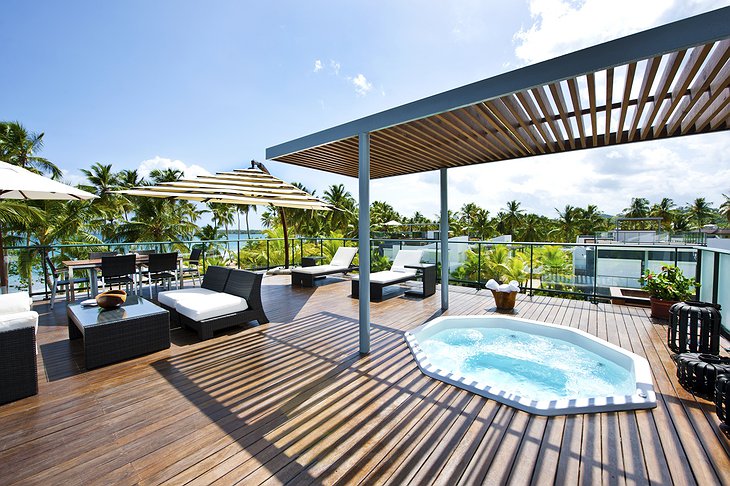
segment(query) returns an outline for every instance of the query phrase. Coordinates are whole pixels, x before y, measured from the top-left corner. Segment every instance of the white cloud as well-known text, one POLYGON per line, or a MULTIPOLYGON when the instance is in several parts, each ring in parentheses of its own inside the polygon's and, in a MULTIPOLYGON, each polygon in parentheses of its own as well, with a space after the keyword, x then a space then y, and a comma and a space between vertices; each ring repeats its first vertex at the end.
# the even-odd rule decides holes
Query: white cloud
POLYGON ((364 96, 373 89, 372 83, 368 81, 364 75, 360 73, 350 80, 355 87, 356 93, 361 96, 364 96))
POLYGON ((142 161, 138 168, 138 174, 142 177, 148 177, 151 171, 155 169, 174 169, 182 171, 185 178, 190 178, 202 175, 210 175, 211 173, 201 166, 193 164, 194 165, 188 165, 180 160, 175 160, 168 158, 164 158, 156 155, 154 158, 142 161))
POLYGON ((339 75, 341 67, 340 63, 334 60, 330 60, 330 67, 334 74, 337 76, 339 75))
POLYGON ((320 59, 316 59, 314 63, 314 68, 313 70, 315 73, 318 72, 323 69, 323 64, 321 60, 320 59))
POLYGON ((530 0, 529 8, 533 23, 529 28, 520 30, 514 37, 516 44, 515 55, 525 63, 533 63, 603 42, 726 5, 728 0, 613 0, 609 2, 604 0, 586 0, 579 2, 568 0, 530 0))

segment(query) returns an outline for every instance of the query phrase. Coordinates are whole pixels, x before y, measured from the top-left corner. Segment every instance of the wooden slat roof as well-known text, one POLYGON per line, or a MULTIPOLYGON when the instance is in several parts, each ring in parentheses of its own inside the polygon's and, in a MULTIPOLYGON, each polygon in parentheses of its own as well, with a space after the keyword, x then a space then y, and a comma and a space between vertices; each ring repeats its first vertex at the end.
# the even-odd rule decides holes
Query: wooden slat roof
POLYGON ((332 210, 331 206, 300 189, 275 177, 255 169, 237 169, 231 172, 224 172, 209 176, 199 176, 195 178, 163 183, 153 186, 142 186, 114 192, 130 195, 174 199, 183 199, 204 202, 235 204, 268 205, 283 207, 318 210, 332 210))
POLYGON ((354 177, 358 175, 358 134, 371 133, 371 178, 377 178, 582 149, 726 130, 730 127, 730 6, 720 9, 575 52, 430 97, 269 148, 266 155, 269 159, 354 177))

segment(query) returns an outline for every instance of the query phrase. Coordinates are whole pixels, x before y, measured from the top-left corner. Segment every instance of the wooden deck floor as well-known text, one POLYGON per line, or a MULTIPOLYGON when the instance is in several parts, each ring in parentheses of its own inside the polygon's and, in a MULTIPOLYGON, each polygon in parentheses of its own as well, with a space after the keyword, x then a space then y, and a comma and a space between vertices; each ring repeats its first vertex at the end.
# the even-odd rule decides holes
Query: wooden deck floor
MULTIPOLYGON (((82 370, 82 347, 66 338, 65 306, 59 303, 53 313, 41 303, 39 395, 0 407, 0 484, 327 484, 334 483, 447 484, 730 484, 730 441, 718 429, 714 407, 684 391, 675 380, 675 367, 664 344, 665 326, 651 321, 643 309, 522 295, 517 306, 520 316, 577 327, 646 357, 651 362, 659 402, 656 410, 594 414, 548 418, 525 413, 426 377, 419 372, 401 333, 440 314, 438 294, 423 301, 398 295, 372 306, 372 354, 360 357, 357 346, 357 301, 349 298, 349 282, 332 279, 314 289, 290 289, 287 276, 264 278, 264 302, 272 324, 235 331, 201 343, 188 331, 174 330, 172 349, 91 371, 82 370)), ((463 289, 452 293, 450 314, 486 314, 495 311, 488 292, 463 289)))

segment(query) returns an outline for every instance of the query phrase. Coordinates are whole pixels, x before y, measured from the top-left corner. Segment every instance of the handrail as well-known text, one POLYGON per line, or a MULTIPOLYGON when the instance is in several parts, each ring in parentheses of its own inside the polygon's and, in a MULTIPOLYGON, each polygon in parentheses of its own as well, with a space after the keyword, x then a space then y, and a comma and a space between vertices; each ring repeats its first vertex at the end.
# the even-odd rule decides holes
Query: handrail
MULTIPOLYGON (((512 256, 524 251, 526 279, 524 289, 530 296, 539 293, 575 296, 593 301, 604 300, 608 297, 599 291, 599 278, 613 278, 638 279, 639 275, 628 277, 621 275, 598 275, 598 250, 623 250, 640 249, 646 252, 672 252, 665 262, 678 264, 680 253, 696 253, 696 249, 688 246, 645 244, 625 244, 526 242, 455 241, 450 241, 450 251, 457 251, 465 245, 476 254, 476 279, 462 278, 453 274, 459 268, 451 269, 449 283, 481 288, 488 277, 483 274, 484 255, 496 246, 505 246, 512 256), (557 288, 544 288, 542 278, 539 286, 533 286, 533 282, 541 275, 538 257, 539 249, 546 246, 559 247, 565 250, 579 248, 593 252, 592 265, 583 276, 592 281, 588 284, 591 288, 580 291, 575 282, 576 272, 573 261, 566 265, 571 267, 571 272, 564 275, 572 285, 555 280, 550 283, 557 288)), ((267 270, 282 263, 275 257, 281 252, 281 248, 274 249, 277 242, 283 242, 283 238, 238 238, 234 239, 127 242, 109 242, 74 244, 30 245, 8 246, 4 247, 7 252, 30 252, 28 256, 59 252, 64 253, 69 249, 77 249, 108 247, 128 250, 134 247, 186 246, 203 245, 202 263, 203 270, 213 256, 209 254, 211 246, 221 247, 237 267, 252 270, 267 270), (254 245, 258 247, 264 260, 254 265, 247 265, 242 258, 254 245)), ((309 254, 318 254, 323 257, 326 242, 340 242, 345 245, 357 242, 357 238, 331 237, 291 237, 290 242, 290 260, 295 264, 301 264, 301 259, 309 254)), ((432 245, 434 261, 439 262, 440 244, 438 240, 424 239, 410 239, 378 238, 371 241, 371 250, 384 254, 394 248, 401 249, 404 245, 421 246, 432 245)), ((37 292, 30 286, 30 295, 47 295, 50 291, 45 277, 43 291, 37 292)), ((43 268, 42 276, 46 276, 44 265, 36 264, 33 269, 43 268)), ((690 257, 691 263, 695 263, 696 257, 690 257)), ((642 272, 646 262, 642 261, 641 268, 642 272)))

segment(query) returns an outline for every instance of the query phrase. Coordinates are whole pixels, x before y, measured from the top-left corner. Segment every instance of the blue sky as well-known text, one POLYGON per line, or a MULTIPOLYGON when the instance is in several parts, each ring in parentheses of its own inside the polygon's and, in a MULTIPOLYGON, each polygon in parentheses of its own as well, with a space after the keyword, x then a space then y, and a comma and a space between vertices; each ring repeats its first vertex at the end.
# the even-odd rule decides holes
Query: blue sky
MULTIPOLYGON (((186 169, 188 175, 247 167, 250 159, 264 160, 265 147, 560 54, 730 4, 730 0, 605 1, 601 0, 459 1, 305 1, 254 2, 214 1, 65 1, 3 0, 0 33, 3 56, 0 79, 0 120, 20 120, 28 129, 45 133, 44 155, 63 169, 69 182, 81 182, 80 170, 96 162, 111 163, 116 170, 173 166, 186 169)), ((700 195, 719 205, 722 193, 730 194, 730 141, 727 133, 656 142, 450 170, 452 210, 471 200, 495 213, 515 198, 528 210, 554 216, 556 206, 597 204, 604 212, 615 213, 628 206, 631 196, 647 197, 654 202, 666 194, 681 205, 700 195), (657 178, 658 169, 684 175, 664 182, 657 178)), ((422 174, 372 182, 371 198, 388 201, 407 216, 418 210, 431 217, 438 211, 438 174, 422 174)), ((266 163, 273 174, 289 181, 299 181, 321 194, 329 184, 344 183, 356 197, 357 180, 270 162, 266 163)))

